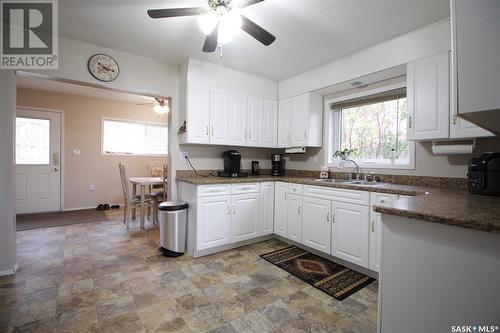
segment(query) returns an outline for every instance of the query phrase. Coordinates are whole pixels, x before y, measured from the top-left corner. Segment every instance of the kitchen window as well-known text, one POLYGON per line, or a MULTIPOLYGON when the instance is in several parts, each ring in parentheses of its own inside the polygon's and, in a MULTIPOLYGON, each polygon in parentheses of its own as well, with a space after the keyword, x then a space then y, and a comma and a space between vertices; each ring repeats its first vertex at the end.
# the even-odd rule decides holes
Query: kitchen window
POLYGON ((134 121, 111 119, 103 119, 102 124, 102 154, 107 155, 130 155, 147 156, 168 155, 168 129, 167 125, 158 123, 151 123, 134 121))
POLYGON ((407 127, 408 115, 406 93, 406 88, 386 91, 354 98, 331 102, 330 123, 328 155, 328 165, 339 167, 344 163, 338 158, 333 157, 336 150, 352 150, 349 158, 357 162, 363 168, 381 168, 410 169, 414 168, 414 154, 415 146, 413 142, 407 140, 407 127))

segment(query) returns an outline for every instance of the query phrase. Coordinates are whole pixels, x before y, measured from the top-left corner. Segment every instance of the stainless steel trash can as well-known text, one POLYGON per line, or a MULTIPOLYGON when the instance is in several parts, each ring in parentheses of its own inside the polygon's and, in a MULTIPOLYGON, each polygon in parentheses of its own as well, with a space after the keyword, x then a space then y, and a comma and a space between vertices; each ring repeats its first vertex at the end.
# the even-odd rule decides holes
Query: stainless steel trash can
POLYGON ((159 210, 160 234, 160 243, 161 247, 160 249, 164 256, 175 257, 185 254, 186 246, 187 220, 188 203, 180 201, 168 201, 160 204, 158 208, 159 210))

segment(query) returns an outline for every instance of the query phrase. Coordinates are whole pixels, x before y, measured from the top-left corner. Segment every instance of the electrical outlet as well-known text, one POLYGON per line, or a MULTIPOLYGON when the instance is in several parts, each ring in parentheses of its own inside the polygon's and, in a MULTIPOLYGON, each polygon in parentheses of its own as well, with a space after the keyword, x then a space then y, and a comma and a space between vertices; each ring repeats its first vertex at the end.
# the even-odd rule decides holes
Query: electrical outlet
POLYGON ((95 191, 95 185, 91 184, 89 187, 89 191, 91 192, 95 191))
POLYGON ((189 153, 187 152, 182 152, 181 150, 180 155, 180 159, 183 160, 184 160, 189 157, 189 153))

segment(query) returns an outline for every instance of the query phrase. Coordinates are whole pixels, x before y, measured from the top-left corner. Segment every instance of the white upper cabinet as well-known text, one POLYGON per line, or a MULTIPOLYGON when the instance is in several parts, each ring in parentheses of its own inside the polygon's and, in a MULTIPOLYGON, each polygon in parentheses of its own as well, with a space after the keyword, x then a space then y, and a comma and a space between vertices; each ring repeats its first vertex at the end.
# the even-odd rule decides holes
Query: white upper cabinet
POLYGON ((278 129, 278 146, 282 148, 306 146, 311 147, 321 147, 322 143, 322 96, 312 93, 306 93, 281 101, 280 101, 278 118, 279 122, 278 129))
POLYGON ((246 145, 246 124, 247 102, 247 96, 242 94, 230 93, 229 100, 229 115, 227 121, 228 126, 227 130, 228 134, 227 138, 227 142, 229 145, 242 146, 246 145))
POLYGON ((278 129, 278 102, 264 99, 263 102, 262 125, 261 138, 261 146, 265 147, 276 148, 278 135, 277 133, 278 129))
POLYGON ((247 102, 246 133, 246 142, 248 146, 261 146, 262 127, 263 99, 256 97, 248 96, 247 102))
POLYGON ((229 121, 228 121, 230 113, 230 96, 228 92, 223 90, 217 89, 210 89, 210 143, 215 144, 223 144, 228 141, 229 121))
POLYGON ((332 201, 333 224, 332 231, 332 255, 364 267, 368 267, 369 253, 369 207, 361 205, 332 201))
POLYGON ((409 118, 408 121, 408 140, 424 140, 445 139, 449 138, 450 93, 449 92, 450 81, 449 68, 449 58, 448 53, 444 53, 438 55, 415 61, 407 64, 407 98, 409 118))
POLYGON ((500 131, 500 22, 500 0, 480 0, 475 1, 457 0, 452 0, 451 5, 452 41, 453 67, 456 74, 458 110, 458 114, 463 114, 467 117, 489 128, 500 131))
POLYGON ((291 99, 287 99, 279 102, 278 121, 278 148, 285 148, 290 147, 290 124, 291 104, 291 99))
POLYGON ((210 99, 210 90, 208 87, 201 85, 189 83, 187 86, 186 114, 187 130, 187 142, 192 143, 202 143, 209 144, 209 139, 210 99))
POLYGON ((302 244, 323 252, 329 254, 331 250, 331 222, 332 218, 331 211, 331 201, 317 198, 305 197, 304 195, 303 200, 303 217, 302 244))

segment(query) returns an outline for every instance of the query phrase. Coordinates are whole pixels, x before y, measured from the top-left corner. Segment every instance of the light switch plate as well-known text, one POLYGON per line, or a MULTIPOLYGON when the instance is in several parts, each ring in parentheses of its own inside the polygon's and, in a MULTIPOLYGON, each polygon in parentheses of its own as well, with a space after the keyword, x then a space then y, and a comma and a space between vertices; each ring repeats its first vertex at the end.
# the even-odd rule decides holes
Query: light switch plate
POLYGON ((73 149, 73 155, 78 156, 82 153, 81 152, 80 149, 73 149))

